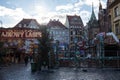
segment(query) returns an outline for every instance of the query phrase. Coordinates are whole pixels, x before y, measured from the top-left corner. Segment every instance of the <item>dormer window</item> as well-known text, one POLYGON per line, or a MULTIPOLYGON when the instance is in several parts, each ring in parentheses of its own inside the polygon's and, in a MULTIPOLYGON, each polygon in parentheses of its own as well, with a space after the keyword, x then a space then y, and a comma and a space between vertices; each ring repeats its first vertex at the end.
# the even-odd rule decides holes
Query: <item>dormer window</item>
POLYGON ((76 16, 75 18, 74 16, 74 20, 77 20, 76 16))
POLYGON ((20 23, 19 25, 20 29, 22 26, 20 23))
POLYGON ((25 23, 24 26, 25 27, 27 27, 25 23))

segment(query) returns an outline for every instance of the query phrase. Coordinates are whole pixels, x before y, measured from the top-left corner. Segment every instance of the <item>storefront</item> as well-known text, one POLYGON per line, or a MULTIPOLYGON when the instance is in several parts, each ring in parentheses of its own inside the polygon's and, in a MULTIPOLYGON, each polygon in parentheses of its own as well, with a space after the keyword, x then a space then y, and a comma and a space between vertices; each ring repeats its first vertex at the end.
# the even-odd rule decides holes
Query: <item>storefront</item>
POLYGON ((25 55, 30 55, 34 53, 36 53, 37 50, 36 49, 38 44, 39 44, 37 40, 37 39, 42 37, 42 35, 40 31, 35 29, 23 28, 0 28, 0 41, 4 43, 2 51, 3 50, 7 49, 6 50, 4 53, 4 59, 8 61, 5 61, 5 63, 8 62, 16 63, 20 62, 24 62, 23 61, 25 55))

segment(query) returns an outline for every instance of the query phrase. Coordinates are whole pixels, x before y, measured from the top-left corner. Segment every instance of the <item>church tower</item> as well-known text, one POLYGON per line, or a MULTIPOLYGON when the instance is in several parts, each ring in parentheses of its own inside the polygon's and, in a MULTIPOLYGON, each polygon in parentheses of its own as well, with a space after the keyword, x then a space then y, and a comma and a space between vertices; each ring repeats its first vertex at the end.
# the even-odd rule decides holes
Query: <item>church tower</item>
POLYGON ((100 0, 99 1, 99 8, 98 19, 100 20, 101 19, 102 11, 102 5, 100 1, 100 0))
POLYGON ((88 23, 88 29, 89 39, 93 39, 98 32, 99 34, 99 29, 98 20, 97 20, 94 12, 93 3, 92 4, 92 13, 90 19, 88 23))
POLYGON ((108 9, 104 9, 103 10, 102 5, 100 1, 100 0, 99 1, 99 9, 98 16, 98 20, 100 31, 101 32, 109 32, 108 18, 108 9))

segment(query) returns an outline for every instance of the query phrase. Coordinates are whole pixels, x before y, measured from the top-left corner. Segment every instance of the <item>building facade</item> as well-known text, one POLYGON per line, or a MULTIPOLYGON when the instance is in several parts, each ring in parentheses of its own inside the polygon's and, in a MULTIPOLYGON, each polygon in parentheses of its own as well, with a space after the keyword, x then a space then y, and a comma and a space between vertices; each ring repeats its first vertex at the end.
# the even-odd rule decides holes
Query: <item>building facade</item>
POLYGON ((69 43, 68 29, 68 28, 63 25, 59 20, 50 20, 48 24, 47 25, 50 33, 50 37, 51 37, 56 41, 57 40, 61 43, 65 43, 69 44, 68 41, 69 43))
POLYGON ((100 30, 98 29, 100 29, 98 24, 98 20, 96 18, 93 7, 92 5, 92 13, 90 19, 90 21, 89 19, 87 26, 88 24, 88 34, 89 40, 92 40, 96 35, 97 34, 98 34, 100 30))
POLYGON ((74 53, 75 49, 75 45, 76 47, 75 43, 82 42, 83 42, 83 25, 84 27, 82 20, 80 16, 76 15, 68 15, 66 16, 66 20, 65 24, 66 26, 69 30, 69 49, 72 53, 72 50, 74 53))
POLYGON ((40 25, 38 23, 35 19, 24 19, 20 21, 17 25, 12 28, 1 28, 0 31, 0 41, 4 42, 5 47, 3 48, 8 49, 5 51, 7 52, 3 54, 6 55, 6 53, 8 57, 9 55, 10 61, 11 62, 16 62, 14 63, 23 62, 24 60, 25 55, 32 55, 34 53, 38 53, 38 45, 39 43, 37 39, 41 37, 42 37, 42 33, 39 30, 40 25))
POLYGON ((103 9, 102 6, 101 2, 99 2, 99 8, 98 19, 100 30, 100 32, 106 32, 106 33, 111 31, 111 27, 109 23, 109 17, 108 12, 108 8, 103 9))
POLYGON ((64 57, 65 57, 66 54, 64 53, 68 50, 69 38, 69 32, 67 27, 62 24, 59 20, 57 20, 53 19, 55 20, 50 20, 47 25, 49 33, 51 34, 49 35, 51 39, 52 37, 53 41, 53 44, 55 52, 56 50, 56 46, 58 43, 59 51, 59 56, 64 57))
MULTIPOLYGON (((19 22, 17 23, 19 24, 17 24, 12 28, 17 29, 21 29, 25 30, 23 29, 28 29, 30 34, 31 32, 32 34, 33 30, 39 30, 40 28, 40 24, 35 20, 37 19, 23 19, 19 22), (29 29, 30 29, 30 30, 29 31, 29 29)), ((25 53, 31 53, 32 55, 33 52, 31 46, 32 48, 33 43, 37 45, 38 43, 37 39, 35 38, 31 38, 27 37, 29 38, 27 39, 28 38, 24 39, 25 44, 24 42, 25 45, 23 46, 25 49, 26 50, 25 53)), ((23 39, 20 39, 20 41, 23 41, 23 39)), ((33 35, 35 35, 34 33, 33 35)), ((28 30, 26 30, 26 31, 27 31, 28 30)), ((31 36, 32 36, 32 35, 31 34, 31 36)), ((37 51, 37 50, 36 49, 36 51, 37 51)))
POLYGON ((120 1, 118 0, 108 0, 109 5, 108 3, 108 5, 110 18, 111 21, 112 31, 116 36, 117 34, 117 36, 119 39, 120 41, 120 1))

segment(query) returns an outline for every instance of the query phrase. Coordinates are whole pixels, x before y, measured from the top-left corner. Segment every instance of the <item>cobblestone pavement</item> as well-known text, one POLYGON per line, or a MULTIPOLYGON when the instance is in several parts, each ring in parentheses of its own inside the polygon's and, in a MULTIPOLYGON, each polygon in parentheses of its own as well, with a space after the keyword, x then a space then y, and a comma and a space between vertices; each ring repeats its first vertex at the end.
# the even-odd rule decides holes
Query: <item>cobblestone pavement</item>
POLYGON ((2 67, 0 70, 0 80, 120 80, 120 71, 115 70, 111 69, 99 69, 91 68, 87 69, 87 72, 83 72, 82 69, 78 68, 80 69, 75 70, 75 68, 64 68, 54 69, 53 72, 39 71, 38 71, 34 73, 31 72, 31 69, 30 64, 27 66, 26 66, 23 64, 14 64, 16 65, 11 65, 8 67, 2 67))

